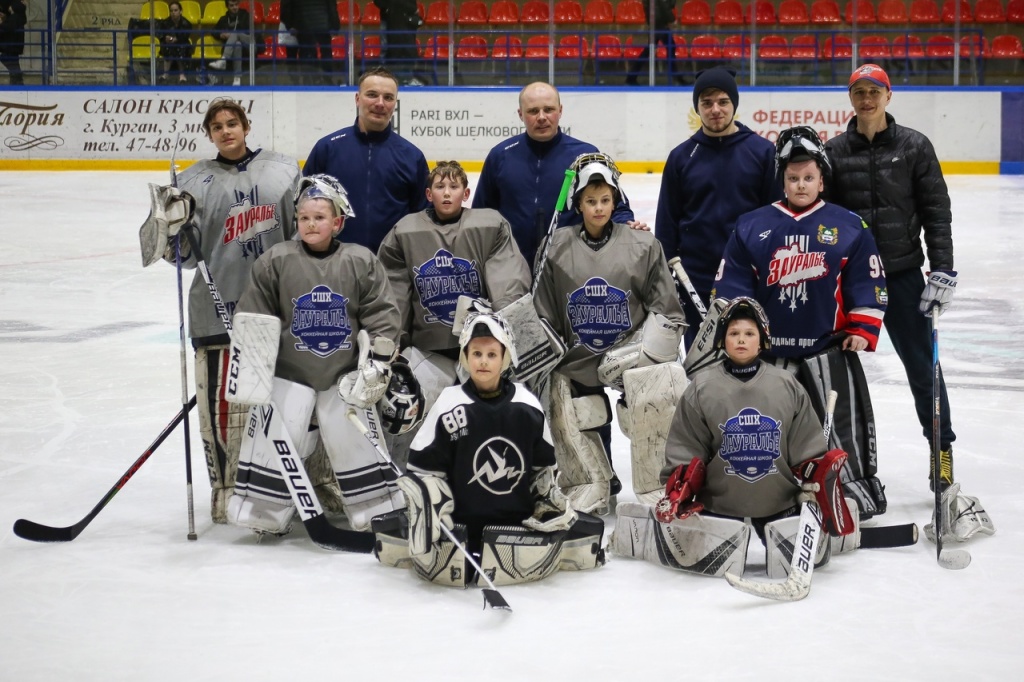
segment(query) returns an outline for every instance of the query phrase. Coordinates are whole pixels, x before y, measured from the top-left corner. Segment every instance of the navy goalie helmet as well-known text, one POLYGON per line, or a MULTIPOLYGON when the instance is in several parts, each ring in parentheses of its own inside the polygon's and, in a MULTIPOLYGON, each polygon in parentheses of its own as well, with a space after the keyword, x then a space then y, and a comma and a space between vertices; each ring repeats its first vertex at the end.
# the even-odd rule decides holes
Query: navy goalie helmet
POLYGON ((391 364, 391 377, 385 393, 378 405, 383 428, 392 435, 401 435, 413 429, 423 419, 425 403, 419 383, 409 365, 401 357, 391 364))
POLYGON ((832 168, 826 149, 817 132, 811 126, 796 126, 782 131, 779 135, 776 145, 775 162, 776 176, 781 178, 788 163, 792 161, 811 160, 815 161, 819 168, 826 183, 831 175, 832 168))
POLYGON ((719 349, 723 348, 728 327, 731 322, 738 319, 748 319, 753 321, 759 332, 760 347, 763 352, 771 349, 770 331, 768 319, 763 307, 753 298, 742 296, 731 300, 721 312, 716 329, 714 347, 719 349))

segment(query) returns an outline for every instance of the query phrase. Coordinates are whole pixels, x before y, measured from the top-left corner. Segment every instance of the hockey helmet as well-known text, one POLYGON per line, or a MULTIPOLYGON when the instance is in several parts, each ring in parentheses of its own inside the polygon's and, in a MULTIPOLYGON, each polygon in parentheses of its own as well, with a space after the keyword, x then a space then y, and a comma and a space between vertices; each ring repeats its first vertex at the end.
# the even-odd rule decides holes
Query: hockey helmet
POLYGON ((753 298, 742 296, 729 301, 721 312, 716 329, 714 347, 720 349, 724 348, 724 342, 728 327, 733 320, 742 319, 748 319, 754 322, 758 329, 760 338, 760 348, 764 351, 770 350, 771 346, 769 322, 763 307, 753 298))
POLYGON ((337 216, 342 218, 355 217, 355 213, 352 208, 345 189, 337 179, 327 174, 317 174, 301 178, 296 192, 295 205, 296 211, 301 201, 310 198, 316 198, 325 199, 332 202, 337 216))
POLYGON ((498 315, 489 314, 470 314, 467 318, 459 338, 460 357, 460 363, 467 371, 471 370, 468 363, 468 346, 471 340, 475 338, 491 337, 497 340, 505 349, 502 362, 502 373, 508 370, 511 365, 518 365, 518 359, 513 340, 513 334, 498 315))
POLYGON ((602 183, 609 185, 612 189, 614 204, 622 202, 622 192, 619 184, 620 172, 611 157, 601 152, 581 154, 575 159, 570 168, 576 172, 571 186, 569 204, 572 209, 579 210, 579 204, 580 194, 588 185, 602 183))
POLYGON ((423 419, 425 403, 419 383, 409 365, 400 359, 391 364, 391 377, 387 388, 378 406, 382 425, 387 432, 393 435, 404 434, 416 426, 423 419))
POLYGON ((781 177, 788 163, 807 159, 814 160, 820 169, 823 178, 827 181, 832 172, 831 164, 825 147, 816 131, 811 126, 796 126, 782 131, 779 135, 776 145, 776 176, 781 177))

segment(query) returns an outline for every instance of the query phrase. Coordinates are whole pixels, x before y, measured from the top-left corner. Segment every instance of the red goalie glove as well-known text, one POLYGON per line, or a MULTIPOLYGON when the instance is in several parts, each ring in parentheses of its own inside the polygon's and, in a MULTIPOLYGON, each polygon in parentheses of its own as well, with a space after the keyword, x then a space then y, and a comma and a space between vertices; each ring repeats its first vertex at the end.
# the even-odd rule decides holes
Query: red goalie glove
POLYGON ((683 519, 704 509, 704 504, 695 501, 696 496, 703 486, 705 478, 706 468, 705 464, 699 457, 694 457, 688 465, 679 465, 669 477, 666 483, 666 494, 655 506, 655 516, 661 523, 669 523, 675 519, 683 519))
POLYGON ((843 536, 852 533, 855 529, 854 522, 846 503, 840 479, 840 472, 847 459, 847 453, 840 449, 833 449, 821 456, 805 461, 793 468, 794 475, 802 482, 804 491, 813 493, 815 501, 821 509, 823 526, 830 535, 843 536))

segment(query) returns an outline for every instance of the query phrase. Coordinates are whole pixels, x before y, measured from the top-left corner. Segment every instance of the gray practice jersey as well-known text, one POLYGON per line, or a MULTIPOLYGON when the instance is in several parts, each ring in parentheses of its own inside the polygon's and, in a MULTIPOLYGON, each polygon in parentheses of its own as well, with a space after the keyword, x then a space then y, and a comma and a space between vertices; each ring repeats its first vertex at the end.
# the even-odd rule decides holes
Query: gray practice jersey
POLYGON ((387 271, 402 317, 403 347, 411 344, 422 350, 435 351, 458 347, 458 339, 451 333, 457 301, 460 295, 487 298, 497 311, 529 292, 531 274, 528 266, 511 234, 511 228, 498 212, 490 209, 464 209, 458 221, 441 225, 433 220, 428 210, 406 216, 386 235, 377 254, 387 271))
POLYGON ((554 232, 547 260, 535 293, 535 304, 539 316, 546 319, 570 348, 557 369, 572 379, 588 386, 598 386, 597 369, 602 355, 617 342, 629 336, 641 326, 650 312, 662 314, 677 323, 683 323, 683 314, 660 243, 648 232, 630 229, 627 225, 615 223, 607 242, 595 251, 583 239, 581 226, 561 228, 554 232))
MULTIPOLYGON (((230 164, 212 160, 203 160, 189 167, 178 176, 179 187, 196 197, 195 224, 201 252, 230 316, 234 310, 248 280, 250 269, 257 258, 275 244, 291 239, 294 234, 294 194, 300 175, 296 160, 272 151, 258 150, 246 162, 230 164)), ((189 336, 194 339, 226 334, 225 329, 215 309, 212 298, 202 277, 196 272, 189 294, 189 336)), ((191 256, 183 265, 194 269, 197 260, 191 256)))
POLYGON ((706 481, 697 498, 712 513, 740 518, 768 516, 793 507, 800 489, 791 469, 794 465, 823 454, 826 450, 822 429, 805 391, 791 373, 763 362, 754 377, 745 382, 731 375, 721 363, 698 373, 687 387, 673 417, 666 447, 666 465, 662 473, 663 483, 678 464, 687 464, 696 456, 707 463, 706 481))
POLYGON ((292 241, 276 245, 255 263, 250 276, 250 283, 238 304, 237 310, 277 316, 283 320, 275 376, 309 386, 318 391, 332 387, 344 373, 355 368, 358 357, 357 333, 366 328, 372 340, 381 335, 397 342, 399 315, 383 266, 369 250, 359 245, 334 242, 331 254, 321 258, 310 254, 302 242, 292 241))

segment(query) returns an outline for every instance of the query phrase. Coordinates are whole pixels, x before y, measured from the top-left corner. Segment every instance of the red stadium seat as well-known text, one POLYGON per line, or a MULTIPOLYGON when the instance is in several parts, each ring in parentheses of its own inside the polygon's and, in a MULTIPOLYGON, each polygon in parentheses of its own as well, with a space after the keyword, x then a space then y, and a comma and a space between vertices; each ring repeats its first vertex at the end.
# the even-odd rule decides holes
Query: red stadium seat
POLYGON ((955 44, 952 37, 948 35, 935 35, 928 38, 925 44, 925 56, 929 58, 953 58, 955 51, 955 44))
MULTIPOLYGON (((338 0, 336 6, 341 25, 345 26, 350 23, 349 10, 349 0, 338 0)), ((351 0, 351 7, 352 23, 358 23, 360 19, 360 6, 353 0, 351 0)))
POLYGON ((925 56, 924 48, 920 38, 918 36, 905 34, 894 38, 892 44, 892 52, 893 58, 903 59, 907 58, 912 59, 919 59, 925 56))
POLYGON ((811 24, 837 24, 842 22, 842 17, 839 10, 838 4, 833 0, 814 0, 811 6, 811 24))
POLYGON ((459 7, 457 24, 462 25, 483 25, 488 23, 488 13, 486 4, 480 0, 468 0, 459 7))
POLYGON ((777 23, 777 18, 774 4, 768 0, 751 0, 747 8, 746 20, 748 24, 753 24, 756 10, 756 25, 768 27, 777 23))
POLYGON ((738 26, 744 24, 743 12, 740 3, 736 0, 719 0, 714 7, 713 20, 715 25, 722 26, 738 26))
POLYGON ((363 41, 363 46, 362 55, 369 59, 379 59, 381 55, 380 36, 364 36, 363 41))
POLYGON ((1002 0, 977 0, 974 10, 974 22, 981 24, 1006 23, 1007 19, 1006 14, 1003 9, 1002 0))
POLYGON ((851 59, 853 54, 852 41, 850 37, 846 35, 837 35, 826 38, 821 50, 821 55, 822 59, 842 60, 847 60, 851 59))
POLYGON ((496 59, 521 59, 524 55, 521 39, 517 36, 500 36, 495 39, 492 51, 492 57, 496 59))
POLYGON ((846 23, 853 24, 856 14, 856 22, 859 26, 863 26, 873 24, 877 22, 877 18, 875 8, 870 0, 849 0, 846 5, 844 16, 846 23))
POLYGON ((451 18, 450 4, 449 0, 433 0, 427 7, 424 23, 427 25, 448 25, 451 18))
POLYGON ((523 5, 520 17, 523 24, 536 24, 540 23, 547 24, 549 21, 549 13, 548 4, 539 0, 528 0, 523 5))
POLYGON ((816 36, 812 34, 803 34, 794 37, 791 42, 790 51, 790 55, 793 59, 816 60, 818 53, 818 42, 816 36))
POLYGON ((550 52, 549 44, 547 35, 536 35, 530 37, 526 43, 525 54, 526 58, 540 59, 541 58, 548 59, 550 52))
POLYGON ((633 36, 627 36, 626 42, 623 46, 623 57, 628 60, 633 60, 638 59, 643 52, 644 48, 643 45, 633 45, 633 36))
POLYGON ((998 59, 1019 59, 1024 58, 1024 46, 1022 46, 1021 39, 1015 35, 1007 34, 994 37, 991 44, 992 57, 998 59))
POLYGON ((581 59, 589 56, 587 43, 585 38, 581 35, 567 35, 560 38, 555 55, 557 59, 581 59))
POLYGON ((686 0, 682 5, 678 13, 678 22, 682 25, 711 25, 711 10, 707 0, 686 0))
MULTIPOLYGON (((956 19, 955 15, 957 4, 954 0, 946 0, 943 4, 941 11, 942 22, 948 24, 954 24, 956 19)), ((960 18, 961 24, 973 23, 973 14, 970 5, 967 0, 960 0, 960 18)))
POLYGON ((476 35, 463 36, 459 41, 456 53, 457 59, 486 59, 488 55, 488 47, 486 39, 482 36, 476 35))
POLYGON ((646 24, 646 18, 643 6, 640 0, 620 0, 616 8, 615 23, 625 25, 639 25, 646 24))
POLYGON ((906 5, 903 0, 880 0, 877 10, 877 19, 879 24, 887 25, 906 24, 909 18, 906 5))
POLYGON ((594 53, 595 60, 617 60, 622 58, 623 54, 623 50, 620 38, 616 35, 600 34, 595 38, 594 53))
POLYGON ((782 25, 805 25, 810 23, 810 17, 806 3, 802 0, 783 0, 779 7, 778 13, 779 23, 782 25))
POLYGON ((491 5, 489 23, 493 25, 502 25, 515 24, 519 23, 519 9, 517 4, 511 0, 498 0, 491 5))
POLYGON ((331 37, 331 48, 332 58, 335 60, 343 60, 347 59, 347 34, 337 35, 331 37))
POLYGON ((380 10, 376 4, 371 1, 367 2, 363 10, 362 18, 361 22, 363 26, 380 26, 381 20, 380 10))
MULTIPOLYGON (((680 35, 673 35, 673 43, 675 47, 674 59, 685 59, 688 55, 685 38, 680 35)), ((656 58, 662 60, 667 59, 668 54, 666 46, 660 41, 656 44, 656 58)))
POLYGON ((720 60, 722 57, 722 52, 721 45, 717 36, 705 34, 696 36, 691 40, 690 47, 690 54, 693 59, 698 60, 720 60))
POLYGON ((768 34, 761 38, 759 44, 759 55, 761 59, 771 60, 774 59, 788 59, 790 56, 790 49, 786 40, 783 36, 775 34, 768 34))
POLYGON ((935 0, 913 0, 910 9, 910 22, 914 24, 936 24, 940 22, 940 16, 937 4, 935 0))
POLYGON ((272 2, 267 5, 266 12, 264 18, 267 25, 273 28, 276 28, 280 22, 280 2, 272 2))
POLYGON ((1024 0, 1009 0, 1007 4, 1006 11, 1007 22, 1012 23, 1024 23, 1024 0))
POLYGON ((965 36, 961 39, 960 55, 962 59, 979 58, 989 58, 993 55, 987 39, 983 36, 975 35, 965 36))
POLYGON ((559 0, 555 3, 554 12, 554 22, 556 25, 567 24, 579 24, 583 23, 583 11, 580 3, 576 0, 559 0))
POLYGON ((859 52, 861 60, 870 62, 881 59, 887 59, 891 57, 891 50, 889 42, 886 37, 879 35, 868 35, 860 38, 859 52))
POLYGON ((613 24, 615 20, 614 12, 614 8, 609 0, 589 0, 584 9, 584 23, 592 25, 604 25, 613 24))
POLYGON ((422 57, 429 60, 448 60, 450 53, 450 43, 448 35, 433 35, 428 38, 425 48, 423 48, 422 57))
POLYGON ((751 52, 751 43, 749 35, 731 35, 726 37, 723 42, 722 53, 724 58, 730 60, 749 59, 751 52))

